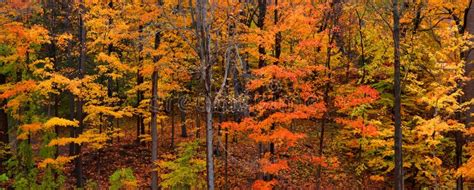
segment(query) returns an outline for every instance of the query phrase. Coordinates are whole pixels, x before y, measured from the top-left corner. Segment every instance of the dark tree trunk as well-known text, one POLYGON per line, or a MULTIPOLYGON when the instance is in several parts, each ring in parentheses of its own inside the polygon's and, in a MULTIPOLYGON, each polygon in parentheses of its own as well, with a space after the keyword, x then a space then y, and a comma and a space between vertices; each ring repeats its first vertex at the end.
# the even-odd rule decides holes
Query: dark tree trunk
MULTIPOLYGON (((85 8, 83 4, 83 0, 80 0, 79 25, 80 53, 78 71, 79 69, 79 78, 84 78, 84 73, 86 58, 86 43, 85 45, 86 37, 86 31, 84 22, 83 18, 85 13, 85 8)), ((82 163, 81 146, 75 143, 74 148, 74 153, 77 157, 74 159, 75 171, 74 171, 76 179, 76 185, 81 188, 84 187, 83 170, 82 163)), ((78 98, 76 110, 76 118, 79 122, 79 127, 75 128, 74 137, 78 137, 82 133, 84 128, 83 117, 83 108, 84 103, 80 96, 78 98)))
MULTIPOLYGON (((264 23, 266 15, 267 5, 267 0, 258 0, 258 12, 257 24, 256 24, 259 29, 262 30, 264 29, 264 23)), ((258 48, 259 56, 259 60, 258 67, 261 68, 265 66, 266 65, 265 61, 265 57, 264 57, 266 53, 265 47, 261 44, 259 44, 258 48)))
MULTIPOLYGON (((70 115, 69 118, 70 120, 74 120, 75 118, 75 101, 74 94, 70 93, 69 107, 69 111, 70 115)), ((69 146, 69 156, 74 156, 75 152, 75 145, 74 143, 70 143, 69 146)), ((74 137, 75 135, 75 127, 71 127, 73 126, 69 127, 70 133, 70 137, 74 137)))
MULTIPOLYGON (((151 127, 152 149, 151 161, 154 170, 156 167, 157 155, 158 144, 157 123, 158 101, 157 103, 158 97, 158 66, 156 65, 159 60, 159 57, 154 57, 154 61, 155 65, 152 76, 152 88, 151 111, 151 122, 150 129, 151 127)), ((153 170, 151 176, 152 174, 152 179, 151 186, 152 190, 157 190, 158 188, 158 175, 157 171, 153 170)), ((159 46, 161 41, 161 32, 157 31, 155 34, 154 49, 158 49, 159 46)), ((159 6, 161 7, 161 3, 163 2, 159 2, 159 6)))
MULTIPOLYGON (((144 81, 144 79, 140 72, 141 70, 141 65, 143 62, 143 56, 141 55, 143 50, 142 37, 143 27, 141 24, 139 27, 139 36, 140 40, 139 51, 139 65, 137 71, 137 79, 136 77, 137 82, 137 86, 140 86, 144 81)), ((143 118, 140 113, 138 113, 136 114, 137 122, 136 130, 137 136, 137 142, 140 142, 140 135, 143 134, 144 134, 144 122, 143 118)), ((138 109, 142 100, 143 96, 143 92, 142 91, 138 89, 136 92, 137 97, 136 108, 138 109)))
MULTIPOLYGON (((8 116, 4 108, 3 108, 6 103, 5 99, 0 102, 0 142, 3 142, 5 145, 9 143, 8 122, 8 116)), ((2 74, 0 74, 0 85, 5 84, 6 84, 6 76, 2 74)))
MULTIPOLYGON (((113 94, 113 82, 114 82, 112 77, 109 77, 107 80, 107 96, 110 100, 112 98, 113 94)), ((107 115, 107 126, 109 130, 106 132, 108 136, 111 135, 111 134, 113 130, 113 117, 109 115, 108 117, 107 115)), ((110 43, 109 45, 108 43, 107 52, 109 56, 110 56, 113 51, 114 47, 112 43, 110 43)), ((109 1, 108 5, 110 9, 113 9, 113 1, 109 1)), ((113 18, 109 18, 109 26, 112 27, 111 25, 113 24, 113 18)), ((106 141, 109 143, 111 143, 113 142, 113 138, 108 138, 110 139, 106 141)), ((110 105, 108 106, 112 106, 114 105, 110 105)))
MULTIPOLYGON (((471 0, 468 7, 466 8, 464 17, 464 26, 460 27, 460 32, 462 35, 465 31, 470 34, 474 34, 474 8, 472 5, 472 0, 471 0)), ((465 143, 465 140, 461 131, 455 132, 455 137, 456 149, 455 147, 456 159, 455 157, 456 168, 460 168, 463 163, 463 147, 465 143)), ((462 84, 464 95, 459 102, 463 102, 470 101, 474 96, 474 80, 471 79, 464 84, 462 84)), ((472 64, 474 57, 474 53, 471 48, 465 55, 466 64, 465 65, 465 76, 472 76, 472 72, 474 68, 474 64, 472 64)), ((466 127, 471 126, 472 120, 472 114, 474 110, 474 106, 471 105, 464 113, 459 113, 458 119, 462 119, 464 116, 464 123, 466 127)), ((456 190, 463 190, 463 177, 459 176, 456 181, 456 190)), ((471 41, 474 41, 472 38, 471 41)))
POLYGON ((394 122, 395 132, 394 136, 395 166, 394 175, 395 179, 394 183, 394 187, 396 190, 400 190, 404 189, 403 178, 403 171, 402 148, 402 139, 401 116, 401 101, 400 66, 400 27, 399 29, 400 22, 399 9, 398 4, 398 0, 393 0, 392 10, 393 12, 393 31, 394 53, 394 85, 393 89, 394 97, 394 122))
POLYGON ((182 138, 188 137, 187 133, 186 124, 186 114, 184 108, 181 108, 180 106, 180 111, 181 127, 181 137, 184 137, 182 138))
MULTIPOLYGON (((329 81, 325 83, 324 92, 324 104, 326 105, 327 109, 327 110, 324 114, 322 119, 320 132, 319 147, 319 154, 318 154, 321 158, 324 154, 324 137, 325 129, 326 125, 329 120, 330 116, 330 112, 331 98, 329 95, 331 88, 330 82, 329 81)), ((326 67, 328 71, 326 74, 329 80, 331 77, 331 63, 332 49, 330 48, 330 44, 328 44, 328 48, 326 58, 326 67)), ((322 166, 318 164, 317 172, 316 177, 317 175, 317 190, 321 189, 322 185, 322 166)), ((329 43, 332 43, 333 36, 329 32, 329 39, 330 39, 329 43)))
POLYGON ((175 134, 175 115, 173 111, 174 111, 173 108, 174 108, 172 102, 171 103, 170 109, 171 121, 171 146, 169 146, 173 149, 174 148, 175 134))

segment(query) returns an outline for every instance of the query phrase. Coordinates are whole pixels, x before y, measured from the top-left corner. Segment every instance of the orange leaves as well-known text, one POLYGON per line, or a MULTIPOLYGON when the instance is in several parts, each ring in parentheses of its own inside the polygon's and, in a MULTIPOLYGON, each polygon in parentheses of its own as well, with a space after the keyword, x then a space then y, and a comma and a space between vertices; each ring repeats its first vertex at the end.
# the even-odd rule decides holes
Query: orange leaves
POLYGON ((296 133, 294 133, 285 128, 281 127, 279 127, 274 130, 263 133, 253 133, 248 136, 258 142, 273 142, 277 145, 279 145, 286 149, 287 148, 295 145, 296 142, 305 136, 304 134, 296 133), (281 146, 283 145, 287 145, 285 147, 281 146))
POLYGON ((0 33, 3 33, 0 37, 0 43, 14 47, 16 51, 14 56, 17 56, 21 58, 25 57, 26 53, 29 51, 30 45, 35 44, 41 44, 49 42, 48 31, 43 27, 38 25, 34 25, 29 28, 25 27, 23 23, 15 22, 11 22, 3 25, 0 29, 0 33))
POLYGON ((263 173, 264 172, 270 174, 276 174, 282 170, 286 170, 289 169, 288 162, 285 160, 278 160, 277 162, 273 163, 268 159, 269 155, 268 154, 258 162, 261 165, 263 173))
POLYGON ((325 162, 325 157, 321 156, 311 156, 309 160, 310 160, 310 162, 317 166, 327 167, 328 165, 326 161, 325 162))
POLYGON ((370 137, 375 136, 378 134, 377 129, 374 125, 369 124, 365 124, 364 120, 360 117, 354 120, 341 118, 337 118, 336 121, 336 122, 352 128, 356 130, 356 133, 363 135, 361 136, 366 136, 370 137))
POLYGON ((273 188, 277 183, 277 181, 275 180, 268 181, 260 180, 256 180, 252 186, 252 189, 255 190, 272 190, 273 188))
POLYGON ((379 94, 378 91, 369 86, 365 85, 364 85, 357 87, 354 91, 344 96, 337 96, 335 100, 335 105, 343 110, 348 109, 364 104, 368 104, 372 103, 379 98, 379 94))
POLYGON ((281 127, 273 131, 271 135, 269 136, 269 140, 274 142, 278 145, 279 144, 283 144, 283 142, 286 142, 286 145, 289 147, 294 146, 295 143, 300 139, 306 136, 304 135, 306 134, 294 133, 285 128, 281 128, 281 127))
POLYGON ((32 123, 30 124, 25 124, 20 126, 21 132, 17 137, 17 139, 21 140, 25 140, 28 139, 28 135, 31 134, 33 134, 40 130, 42 126, 41 123, 32 123))
POLYGON ((32 80, 25 80, 27 81, 23 81, 16 84, 15 85, 8 88, 2 93, 0 95, 0 100, 9 98, 18 94, 19 94, 31 91, 36 87, 36 83, 32 80))

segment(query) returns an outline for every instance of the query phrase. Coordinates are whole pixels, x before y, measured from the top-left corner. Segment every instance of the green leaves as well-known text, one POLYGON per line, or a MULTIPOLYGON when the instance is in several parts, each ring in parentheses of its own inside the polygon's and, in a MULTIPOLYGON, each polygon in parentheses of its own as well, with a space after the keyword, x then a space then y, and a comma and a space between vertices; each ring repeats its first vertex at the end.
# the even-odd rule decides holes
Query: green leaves
POLYGON ((110 190, 118 190, 122 188, 127 189, 136 188, 137 186, 137 182, 132 169, 130 168, 124 168, 116 170, 109 178, 110 188, 110 190))
MULTIPOLYGON (((159 173, 164 172, 166 173, 160 175, 163 181, 159 184, 164 188, 179 189, 190 189, 190 187, 195 187, 199 189, 204 187, 205 183, 203 179, 201 174, 205 168, 205 161, 199 158, 197 154, 197 150, 199 146, 198 141, 187 143, 183 143, 179 145, 179 155, 175 158, 169 161, 158 161, 159 173)), ((172 158, 174 157, 169 155, 164 157, 172 158)))

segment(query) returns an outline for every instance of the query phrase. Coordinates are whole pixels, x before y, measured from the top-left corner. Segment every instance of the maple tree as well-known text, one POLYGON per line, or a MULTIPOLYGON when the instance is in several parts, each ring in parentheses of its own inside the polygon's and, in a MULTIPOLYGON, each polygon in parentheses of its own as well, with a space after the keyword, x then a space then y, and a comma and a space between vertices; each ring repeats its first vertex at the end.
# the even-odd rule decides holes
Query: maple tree
POLYGON ((474 145, 472 141, 473 89, 472 73, 473 63, 474 7, 469 0, 441 1, 367 1, 261 0, 253 1, 231 0, 144 0, 140 1, 54 0, 35 1, 8 0, 0 2, 0 160, 0 188, 28 189, 149 189, 355 189, 405 188, 412 189, 464 189, 474 187, 474 145))

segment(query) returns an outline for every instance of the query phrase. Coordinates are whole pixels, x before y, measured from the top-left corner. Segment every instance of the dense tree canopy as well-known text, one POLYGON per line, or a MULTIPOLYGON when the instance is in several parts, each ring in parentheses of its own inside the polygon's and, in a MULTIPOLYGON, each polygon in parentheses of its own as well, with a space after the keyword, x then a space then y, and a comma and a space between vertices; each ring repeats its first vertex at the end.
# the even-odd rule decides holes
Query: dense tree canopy
POLYGON ((314 0, 84 0, 0 0, 0 189, 221 189, 470 189, 474 187, 474 150, 472 120, 474 86, 472 78, 473 63, 474 7, 471 0, 380 1, 314 0))

